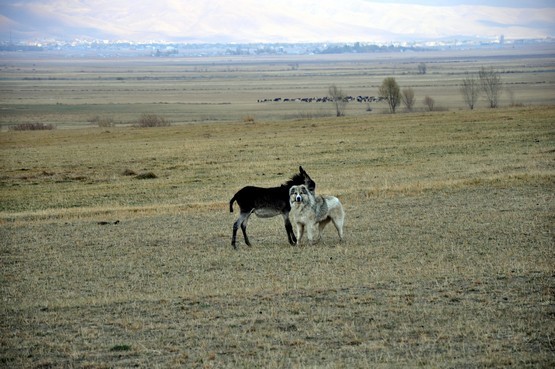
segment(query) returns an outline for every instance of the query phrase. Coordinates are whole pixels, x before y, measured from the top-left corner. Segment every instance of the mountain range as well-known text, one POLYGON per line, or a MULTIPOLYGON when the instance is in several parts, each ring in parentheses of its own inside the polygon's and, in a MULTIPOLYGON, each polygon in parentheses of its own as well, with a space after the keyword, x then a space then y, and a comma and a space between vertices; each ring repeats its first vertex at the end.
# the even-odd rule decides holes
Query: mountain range
POLYGON ((0 36, 2 40, 81 39, 93 39, 147 41, 159 40, 194 43, 299 42, 380 42, 435 39, 449 37, 498 37, 502 35, 507 39, 548 38, 555 36, 555 5, 549 1, 416 1, 330 0, 208 0, 204 1, 184 0, 5 0, 0 5, 0 36))

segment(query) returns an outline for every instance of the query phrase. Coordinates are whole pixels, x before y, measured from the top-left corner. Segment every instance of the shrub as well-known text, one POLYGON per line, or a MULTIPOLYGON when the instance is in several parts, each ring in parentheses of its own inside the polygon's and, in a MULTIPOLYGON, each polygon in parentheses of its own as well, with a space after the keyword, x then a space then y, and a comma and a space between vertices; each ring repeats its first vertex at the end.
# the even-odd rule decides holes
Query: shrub
POLYGON ((168 121, 164 118, 156 114, 151 114, 143 113, 137 122, 137 126, 142 128, 149 127, 163 127, 170 126, 170 122, 168 121))
POLYGON ((247 115, 243 117, 243 121, 246 123, 255 123, 255 117, 252 115, 247 115))
POLYGON ((434 111, 435 100, 429 96, 426 96, 423 101, 423 102, 429 112, 434 111))
POLYGON ((111 117, 102 117, 98 115, 88 120, 91 123, 96 124, 99 126, 97 127, 105 128, 110 127, 114 127, 115 125, 114 119, 111 117))
POLYGON ((10 130, 19 131, 25 131, 44 130, 52 130, 56 128, 55 126, 51 124, 37 123, 21 123, 10 127, 10 130))
POLYGON ((135 176, 136 179, 155 179, 159 177, 154 173, 152 172, 143 172, 145 173, 141 173, 135 176))
POLYGON ((349 100, 348 100, 346 95, 343 90, 339 88, 334 84, 328 88, 328 93, 331 100, 334 104, 336 111, 336 117, 340 117, 345 115, 345 110, 349 100))
POLYGON ((412 111, 415 103, 415 97, 414 90, 410 87, 403 89, 401 95, 401 99, 403 103, 406 107, 407 111, 412 111))
POLYGON ((134 171, 130 169, 125 169, 122 173, 123 176, 134 176, 138 174, 134 171))
POLYGON ((116 345, 111 348, 110 351, 127 351, 131 350, 131 346, 126 344, 119 344, 121 345, 116 345))

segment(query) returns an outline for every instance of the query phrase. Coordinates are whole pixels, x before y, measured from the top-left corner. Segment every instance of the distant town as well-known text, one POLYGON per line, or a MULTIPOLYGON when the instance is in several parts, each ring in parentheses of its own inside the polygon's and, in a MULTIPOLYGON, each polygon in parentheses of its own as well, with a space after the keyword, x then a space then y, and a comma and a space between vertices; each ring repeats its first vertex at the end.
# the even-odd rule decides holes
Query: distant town
POLYGON ((77 40, 65 41, 55 40, 26 42, 0 41, 0 52, 44 52, 48 54, 59 53, 72 57, 103 57, 107 58, 122 57, 198 57, 241 55, 300 55, 333 54, 377 53, 390 52, 414 52, 452 50, 462 50, 486 48, 514 47, 537 44, 550 44, 555 43, 553 38, 536 39, 506 40, 502 35, 494 39, 453 39, 434 41, 408 42, 372 43, 359 42, 351 43, 246 43, 242 44, 212 43, 199 44, 177 43, 159 41, 143 42, 96 40, 77 40))

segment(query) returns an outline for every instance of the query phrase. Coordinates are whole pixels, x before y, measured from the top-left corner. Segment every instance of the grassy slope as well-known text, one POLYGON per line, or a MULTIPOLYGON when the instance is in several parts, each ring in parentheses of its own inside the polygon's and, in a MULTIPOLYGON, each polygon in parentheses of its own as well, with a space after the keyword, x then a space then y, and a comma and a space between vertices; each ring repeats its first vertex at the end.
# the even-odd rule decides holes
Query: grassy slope
POLYGON ((553 192, 554 107, 525 108, 282 122, 190 125, 156 129, 120 128, 1 133, 3 173, 1 180, 1 274, 2 303, 0 361, 14 367, 157 367, 386 367, 409 366, 456 367, 547 367, 554 364, 553 192), (317 192, 338 195, 347 210, 346 243, 338 244, 332 227, 326 230, 322 245, 292 249, 287 243, 281 219, 252 219, 248 227, 254 246, 234 252, 229 244, 234 215, 228 212, 228 200, 243 184, 274 185, 281 182, 302 164, 318 184, 317 192), (155 172, 157 179, 141 180, 121 174, 126 170, 155 172), (100 225, 96 222, 118 220, 118 224, 100 225))

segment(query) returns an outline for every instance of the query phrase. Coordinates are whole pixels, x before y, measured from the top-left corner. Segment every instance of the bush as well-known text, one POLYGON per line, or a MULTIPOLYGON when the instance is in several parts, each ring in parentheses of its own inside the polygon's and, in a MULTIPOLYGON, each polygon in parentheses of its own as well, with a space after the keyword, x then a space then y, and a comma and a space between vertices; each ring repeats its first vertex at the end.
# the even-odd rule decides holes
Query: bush
POLYGON ((19 131, 25 131, 44 130, 52 130, 56 128, 55 126, 51 124, 37 123, 21 123, 10 127, 10 130, 19 131))
POLYGON ((170 122, 168 121, 164 118, 156 114, 149 114, 143 113, 137 122, 137 126, 142 128, 149 127, 163 127, 170 126, 170 122))
POLYGON ((110 127, 114 127, 115 125, 114 119, 110 117, 102 117, 98 115, 88 120, 91 123, 96 124, 99 126, 97 127, 105 128, 110 127))
POLYGON ((246 123, 255 123, 255 117, 252 115, 247 115, 243 117, 243 121, 246 123))
POLYGON ((143 172, 145 173, 141 173, 135 176, 136 179, 155 179, 159 177, 154 173, 152 172, 143 172))
POLYGON ((122 173, 122 175, 127 176, 134 176, 138 174, 134 171, 130 169, 125 169, 122 173))
POLYGON ((407 111, 412 111, 415 103, 415 95, 414 90, 410 87, 403 89, 401 95, 401 99, 403 103, 406 107, 407 111))
POLYGON ((331 100, 334 104, 336 111, 336 117, 340 117, 345 115, 345 110, 349 100, 348 100, 346 95, 343 90, 339 88, 334 84, 328 88, 328 93, 331 100))
POLYGON ((426 96, 423 101, 423 103, 429 112, 434 111, 435 100, 429 96, 426 96))

